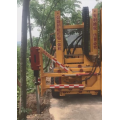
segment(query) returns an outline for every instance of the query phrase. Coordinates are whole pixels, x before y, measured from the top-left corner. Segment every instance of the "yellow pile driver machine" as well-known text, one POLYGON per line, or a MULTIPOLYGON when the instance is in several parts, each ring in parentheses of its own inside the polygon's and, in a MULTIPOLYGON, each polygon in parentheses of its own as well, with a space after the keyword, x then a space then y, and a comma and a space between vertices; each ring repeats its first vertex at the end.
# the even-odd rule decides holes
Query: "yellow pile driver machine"
POLYGON ((34 75, 36 78, 35 86, 36 84, 38 91, 38 95, 40 92, 42 97, 43 95, 47 89, 52 89, 52 96, 56 98, 60 96, 64 96, 68 94, 90 94, 94 95, 101 94, 102 96, 102 10, 101 8, 100 15, 100 47, 98 50, 98 10, 93 8, 92 12, 92 16, 90 19, 89 12, 89 8, 87 7, 83 7, 82 14, 82 24, 70 25, 63 25, 60 13, 60 11, 55 11, 55 39, 52 39, 52 35, 50 41, 52 45, 51 50, 55 45, 56 47, 55 53, 56 55, 55 56, 49 53, 42 48, 40 47, 31 47, 31 59, 30 57, 32 71, 33 69, 34 71, 34 75), (47 56, 53 63, 53 70, 50 74, 50 72, 44 72, 43 65, 43 55, 47 56), (51 84, 49 85, 46 84, 46 77, 51 77, 51 84), (39 76, 41 78, 38 80, 39 76))

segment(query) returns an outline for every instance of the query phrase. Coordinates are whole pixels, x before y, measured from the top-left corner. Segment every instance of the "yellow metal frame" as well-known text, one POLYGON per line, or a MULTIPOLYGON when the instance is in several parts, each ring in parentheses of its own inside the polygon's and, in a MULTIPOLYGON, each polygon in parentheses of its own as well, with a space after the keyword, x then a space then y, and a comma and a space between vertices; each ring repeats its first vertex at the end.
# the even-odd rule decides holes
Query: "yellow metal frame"
MULTIPOLYGON (((81 48, 77 48, 74 53, 79 55, 79 57, 80 58, 74 57, 76 58, 64 58, 64 54, 65 56, 67 51, 63 52, 63 29, 75 29, 84 28, 84 23, 83 23, 80 25, 67 25, 63 26, 62 23, 62 21, 60 17, 60 11, 56 11, 55 14, 55 27, 56 45, 56 60, 57 60, 62 64, 68 68, 68 72, 66 72, 61 68, 58 65, 54 68, 53 73, 44 73, 43 68, 43 54, 45 55, 52 60, 54 57, 52 56, 43 49, 39 48, 40 69, 40 74, 41 82, 40 86, 41 90, 41 96, 43 95, 46 90, 50 88, 50 85, 46 85, 46 77, 61 77, 61 84, 64 85, 66 84, 65 80, 67 81, 71 81, 71 83, 76 80, 84 79, 88 76, 77 76, 71 77, 68 75, 72 75, 82 73, 86 73, 91 71, 92 69, 93 63, 88 60, 85 55, 80 56, 82 55, 79 54, 83 54, 83 52, 81 48), (83 66, 80 68, 77 66, 79 65, 83 66), (61 73, 58 73, 58 70, 61 70, 61 73), (82 68, 83 72, 79 72, 82 68), (76 63, 79 62, 81 63, 76 63), (71 63, 73 64, 68 64, 71 63), (69 76, 64 76, 67 75, 69 76)), ((87 81, 82 81, 82 84, 86 87, 82 90, 74 88, 73 89, 69 89, 63 88, 65 89, 59 89, 55 88, 55 91, 58 91, 60 94, 60 96, 63 96, 67 94, 90 94, 95 95, 99 92, 97 91, 101 91, 101 96, 102 94, 102 58, 101 61, 101 70, 98 66, 95 72, 96 73, 100 73, 99 75, 93 76, 86 82, 87 81)), ((93 12, 92 16, 93 16, 90 20, 90 55, 98 55, 98 47, 97 45, 97 49, 95 49, 96 47, 93 46, 94 41, 93 40, 93 34, 97 34, 97 26, 96 29, 93 29, 94 26, 93 25, 94 21, 96 21, 98 17, 97 14, 98 13, 97 9, 93 9, 92 12, 93 12), (96 17, 96 18, 93 17, 97 16, 96 17)), ((102 45, 102 9, 101 12, 101 31, 100 29, 101 35, 101 47, 102 45)), ((102 46, 100 50, 101 54, 101 58, 102 56, 102 46)), ((96 38, 97 40, 98 42, 98 38, 96 38)), ((72 48, 71 50, 73 50, 72 48)), ((56 84, 55 82, 54 84, 56 84)))
MULTIPOLYGON (((39 56, 40 62, 40 71, 41 83, 40 87, 41 85, 41 96, 43 95, 47 88, 48 90, 50 87, 50 85, 46 85, 46 77, 60 77, 64 79, 65 78, 69 79, 69 77, 65 77, 65 75, 71 75, 75 74, 84 73, 87 71, 91 71, 92 68, 90 67, 89 68, 85 67, 81 69, 83 69, 83 72, 76 72, 74 71, 78 71, 82 68, 73 68, 68 67, 72 70, 72 73, 69 69, 68 73, 65 73, 63 70, 62 73, 44 73, 43 68, 43 63, 42 54, 46 55, 48 58, 48 55, 50 59, 54 58, 48 54, 50 53, 46 54, 44 49, 40 48, 39 49, 39 54, 40 58, 39 56)), ((96 75, 98 76, 93 76, 90 80, 91 82, 90 83, 86 85, 87 84, 83 81, 82 84, 87 87, 84 88, 84 92, 83 92, 84 94, 86 90, 86 93, 88 93, 87 91, 91 91, 96 90, 94 91, 99 90, 101 90, 100 81, 100 75, 96 75), (94 79, 93 85, 89 87, 89 85, 94 79)), ((92 66, 92 62, 88 61, 86 57, 84 55, 84 64, 81 64, 83 67, 83 65, 85 66, 86 64, 86 67, 89 63, 89 65, 92 66)), ((69 94, 71 93, 71 95, 74 91, 74 93, 78 93, 78 90, 80 89, 73 89, 69 94)), ((61 92, 63 91, 69 91, 69 89, 66 89, 62 90, 61 88, 60 96, 61 95, 64 95, 65 93, 63 94, 61 92)), ((95 72, 95 73, 99 73, 100 70, 98 66, 95 72)), ((59 70, 59 68, 57 69, 56 67, 54 71, 57 70, 59 70)), ((83 79, 87 76, 82 76, 83 79)), ((79 77, 76 77, 76 79, 79 79, 79 77)), ((62 84, 67 84, 63 82, 62 84)), ((56 88, 55 91, 58 91, 56 88)), ((81 91, 80 94, 82 94, 81 91)), ((70 64, 69 66, 71 66, 70 64)), ((88 92, 90 93, 92 92, 88 92)), ((67 92, 66 93, 67 94, 67 92)))
POLYGON ((92 18, 90 18, 90 53, 88 54, 93 55, 98 55, 98 9, 93 9, 92 12, 92 18))
POLYGON ((60 11, 56 11, 55 14, 55 30, 56 44, 56 57, 58 61, 59 59, 59 63, 60 61, 63 65, 63 30, 62 21, 60 17, 60 11))
POLYGON ((63 29, 77 29, 84 28, 84 23, 83 23, 79 25, 67 25, 63 26, 63 29))

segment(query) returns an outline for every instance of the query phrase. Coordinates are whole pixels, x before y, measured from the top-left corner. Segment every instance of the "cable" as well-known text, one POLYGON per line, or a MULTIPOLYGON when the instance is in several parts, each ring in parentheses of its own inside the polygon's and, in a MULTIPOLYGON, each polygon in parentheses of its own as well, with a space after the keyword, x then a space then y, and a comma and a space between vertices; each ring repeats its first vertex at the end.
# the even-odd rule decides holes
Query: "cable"
POLYGON ((67 55, 68 54, 70 53, 70 49, 74 42, 80 37, 81 37, 81 35, 77 37, 68 47, 67 55))
POLYGON ((65 48, 68 48, 68 44, 64 36, 63 37, 64 46, 63 53, 65 50, 65 48))
POLYGON ((83 80, 81 81, 86 81, 91 78, 96 70, 96 66, 92 74, 87 78, 86 78, 83 80))
MULTIPOLYGON (((96 62, 93 63, 93 66, 91 72, 89 73, 90 76, 84 79, 84 80, 78 81, 78 84, 79 82, 86 81, 91 78, 95 72, 97 67, 97 65, 95 67, 94 72, 93 69, 96 62), (91 74, 91 73, 93 73, 91 74), (92 71, 93 71, 93 72, 92 71)), ((64 82, 66 82, 66 83, 70 83, 64 80, 64 82)), ((96 61, 97 61, 98 58, 96 58, 96 61)), ((100 70, 98 74, 100 74, 100 70)))
POLYGON ((77 46, 80 41, 81 40, 83 40, 81 38, 83 37, 81 37, 77 42, 73 50, 72 54, 74 54, 74 50, 75 51, 77 46))
MULTIPOLYGON (((63 35, 64 47, 63 52, 64 52, 66 48, 66 52, 68 52, 67 48, 68 50, 68 44, 65 37, 63 35)), ((71 50, 70 53, 71 55, 71 50)))
MULTIPOLYGON (((89 74, 90 76, 87 78, 84 79, 84 80, 81 80, 81 81, 86 81, 92 77, 96 70, 97 64, 92 74, 91 73, 92 71, 90 72, 90 74, 89 74), (91 74, 91 75, 90 74, 91 74)), ((96 58, 96 62, 98 58, 96 58)), ((94 62, 95 65, 95 62, 94 62)), ((93 66, 94 67, 94 66, 93 66)), ((92 70, 93 70, 93 69, 92 70)))

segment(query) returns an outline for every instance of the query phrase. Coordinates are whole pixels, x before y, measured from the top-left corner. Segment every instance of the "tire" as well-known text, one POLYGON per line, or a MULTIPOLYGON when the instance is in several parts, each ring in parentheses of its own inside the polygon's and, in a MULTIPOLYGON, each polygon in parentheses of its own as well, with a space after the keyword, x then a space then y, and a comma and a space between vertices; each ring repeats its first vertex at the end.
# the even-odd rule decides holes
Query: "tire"
POLYGON ((89 33, 90 29, 90 21, 89 12, 89 8, 87 7, 83 7, 82 14, 82 21, 84 22, 84 26, 83 37, 84 41, 83 42, 83 50, 85 55, 88 56, 89 56, 89 48, 90 44, 89 46, 90 38, 90 31, 89 33))
POLYGON ((101 96, 101 90, 99 90, 97 96, 101 96))
MULTIPOLYGON (((60 97, 59 92, 55 92, 53 88, 52 90, 52 97, 55 98, 59 98, 60 97)), ((54 84, 54 78, 52 76, 51 79, 51 84, 54 84)), ((55 82, 58 84, 59 84, 59 79, 57 78, 55 78, 55 82)))

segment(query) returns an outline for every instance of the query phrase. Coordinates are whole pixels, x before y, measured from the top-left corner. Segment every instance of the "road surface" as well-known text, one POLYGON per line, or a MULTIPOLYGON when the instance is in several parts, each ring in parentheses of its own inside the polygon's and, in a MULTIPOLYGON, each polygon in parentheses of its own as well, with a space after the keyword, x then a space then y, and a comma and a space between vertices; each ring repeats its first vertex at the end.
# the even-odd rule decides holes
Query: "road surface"
POLYGON ((67 96, 59 99, 51 98, 50 101, 50 107, 49 111, 53 119, 54 120, 102 120, 102 98, 99 96, 83 95, 75 96, 77 95, 73 95, 71 96, 67 96))

